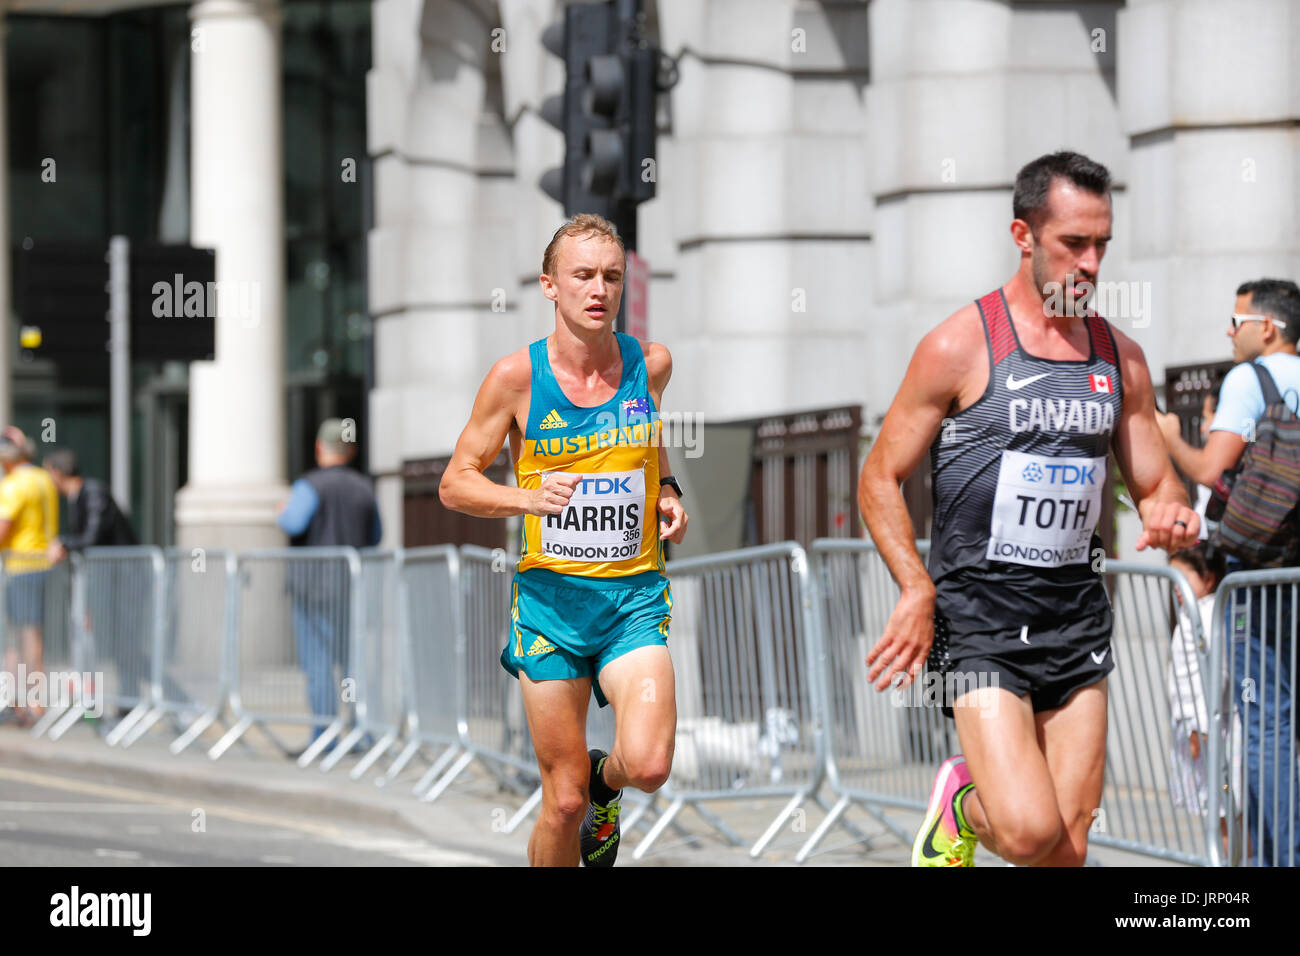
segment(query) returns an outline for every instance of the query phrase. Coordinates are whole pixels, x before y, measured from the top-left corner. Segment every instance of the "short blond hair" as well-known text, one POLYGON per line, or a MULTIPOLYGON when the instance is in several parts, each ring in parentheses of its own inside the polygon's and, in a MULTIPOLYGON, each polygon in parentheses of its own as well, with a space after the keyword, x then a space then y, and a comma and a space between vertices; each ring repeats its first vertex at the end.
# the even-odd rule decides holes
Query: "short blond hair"
POLYGON ((552 275, 555 267, 560 240, 566 237, 597 235, 617 243, 626 261, 626 251, 623 241, 612 223, 600 215, 585 213, 572 216, 556 230, 544 253, 542 268, 543 274, 552 275))

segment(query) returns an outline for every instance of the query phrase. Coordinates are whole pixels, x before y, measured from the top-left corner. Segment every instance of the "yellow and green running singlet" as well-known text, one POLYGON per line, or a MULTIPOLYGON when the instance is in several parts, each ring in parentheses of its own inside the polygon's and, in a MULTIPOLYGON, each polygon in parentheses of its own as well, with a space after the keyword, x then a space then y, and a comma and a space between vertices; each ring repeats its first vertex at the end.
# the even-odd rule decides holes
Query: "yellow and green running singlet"
POLYGON ((545 338, 530 345, 531 391, 529 414, 520 456, 515 466, 518 487, 535 490, 548 475, 582 475, 568 505, 560 515, 524 515, 519 572, 537 568, 588 578, 618 578, 664 570, 657 513, 659 486, 658 446, 661 423, 649 389, 641 346, 634 337, 616 332, 622 358, 622 376, 616 393, 608 402, 587 409, 573 405, 562 392, 550 366, 545 338))

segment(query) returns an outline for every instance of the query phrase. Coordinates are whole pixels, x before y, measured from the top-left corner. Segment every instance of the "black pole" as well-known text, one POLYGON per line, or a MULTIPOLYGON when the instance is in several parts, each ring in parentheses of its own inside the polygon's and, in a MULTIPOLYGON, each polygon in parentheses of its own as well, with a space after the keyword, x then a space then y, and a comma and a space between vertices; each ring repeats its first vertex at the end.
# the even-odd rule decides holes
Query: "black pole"
MULTIPOLYGON (((620 48, 640 39, 640 22, 643 0, 614 0, 614 8, 620 36, 620 48)), ((637 251, 637 218, 638 202, 618 199, 613 205, 614 222, 628 252, 637 251)), ((616 329, 621 332, 627 331, 627 315, 626 274, 625 287, 616 321, 616 329)))

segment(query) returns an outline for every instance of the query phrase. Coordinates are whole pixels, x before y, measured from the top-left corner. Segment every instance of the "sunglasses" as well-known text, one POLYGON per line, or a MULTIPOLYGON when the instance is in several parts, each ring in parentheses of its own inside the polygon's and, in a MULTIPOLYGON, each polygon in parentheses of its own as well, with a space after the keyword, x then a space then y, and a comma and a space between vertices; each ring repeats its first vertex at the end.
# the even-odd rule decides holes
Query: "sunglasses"
POLYGON ((1234 333, 1239 330, 1240 325, 1249 322, 1257 321, 1262 322, 1272 321, 1271 317, 1262 315, 1250 314, 1243 315, 1234 313, 1231 317, 1231 323, 1234 333))

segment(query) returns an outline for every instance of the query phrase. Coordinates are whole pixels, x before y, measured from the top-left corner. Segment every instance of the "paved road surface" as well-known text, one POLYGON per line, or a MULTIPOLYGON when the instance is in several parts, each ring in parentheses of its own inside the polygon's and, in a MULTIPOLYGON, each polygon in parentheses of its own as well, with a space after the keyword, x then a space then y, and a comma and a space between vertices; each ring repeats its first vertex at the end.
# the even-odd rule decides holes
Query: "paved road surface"
POLYGON ((191 799, 98 782, 69 772, 0 767, 0 866, 175 866, 179 865, 354 866, 484 865, 499 862, 488 857, 438 848, 408 833, 332 821, 312 820, 299 815, 205 799, 191 799))

